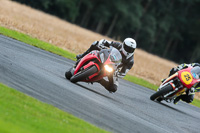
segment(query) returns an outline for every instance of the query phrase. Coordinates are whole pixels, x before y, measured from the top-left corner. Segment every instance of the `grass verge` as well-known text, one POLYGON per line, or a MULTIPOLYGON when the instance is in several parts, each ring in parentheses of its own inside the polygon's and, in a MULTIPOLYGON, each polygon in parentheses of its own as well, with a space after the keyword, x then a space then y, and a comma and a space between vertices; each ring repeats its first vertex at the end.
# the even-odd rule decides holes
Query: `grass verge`
POLYGON ((75 117, 72 115, 60 110, 57 108, 51 105, 43 103, 18 91, 6 86, 1 83, 0 84, 0 132, 3 133, 50 133, 48 132, 55 133, 86 133, 84 132, 91 133, 102 133, 107 132, 88 123, 75 117))
POLYGON ((25 34, 12 30, 5 28, 0 26, 0 34, 3 34, 4 35, 20 41, 31 45, 47 51, 57 54, 70 59, 73 60, 75 60, 75 56, 77 56, 75 54, 68 51, 64 50, 63 49, 49 43, 45 42, 42 41, 35 38, 33 38, 25 34))
POLYGON ((200 100, 194 99, 192 103, 191 104, 195 106, 200 108, 200 100))
POLYGON ((149 88, 155 90, 157 90, 158 86, 155 85, 150 83, 147 81, 141 78, 138 78, 134 76, 130 75, 127 74, 124 78, 124 79, 139 85, 149 88))
MULTIPOLYGON (((25 34, 12 30, 2 27, 0 27, 0 34, 2 34, 6 36, 10 37, 23 42, 37 47, 51 52, 62 56, 70 59, 75 60, 75 54, 57 47, 56 46, 49 43, 44 42, 35 38, 33 38, 25 34)), ((131 75, 126 75, 124 78, 124 79, 129 81, 140 85, 146 87, 150 89, 156 90, 159 87, 149 82, 131 75)), ((194 105, 200 107, 200 100, 196 100, 195 98, 194 104, 192 103, 194 105)))

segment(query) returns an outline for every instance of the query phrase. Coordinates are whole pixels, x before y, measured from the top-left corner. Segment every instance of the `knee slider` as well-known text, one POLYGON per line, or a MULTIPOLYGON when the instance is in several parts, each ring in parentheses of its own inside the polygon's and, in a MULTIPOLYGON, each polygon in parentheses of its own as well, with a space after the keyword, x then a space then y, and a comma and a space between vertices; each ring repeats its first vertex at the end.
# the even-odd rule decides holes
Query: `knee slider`
POLYGON ((191 103, 193 100, 194 99, 187 99, 186 101, 187 103, 191 103))

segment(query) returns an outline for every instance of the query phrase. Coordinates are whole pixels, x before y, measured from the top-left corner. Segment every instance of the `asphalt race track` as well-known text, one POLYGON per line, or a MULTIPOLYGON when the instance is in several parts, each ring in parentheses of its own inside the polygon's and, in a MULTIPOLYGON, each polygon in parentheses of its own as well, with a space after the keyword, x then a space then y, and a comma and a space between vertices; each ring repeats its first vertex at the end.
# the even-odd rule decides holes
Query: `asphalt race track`
POLYGON ((124 80, 120 80, 120 85, 118 90, 116 93, 112 94, 107 91, 100 85, 96 83, 93 84, 81 83, 74 84, 67 80, 66 80, 64 75, 66 70, 70 68, 74 62, 70 60, 15 40, 4 36, 0 35, 0 82, 18 90, 44 102, 48 103, 54 106, 72 114, 99 127, 112 132, 129 133, 139 132, 144 133, 163 133, 167 132, 172 133, 200 133, 200 109, 191 105, 181 102, 177 106, 170 103, 163 102, 161 103, 154 102, 149 99, 150 95, 155 92, 143 87, 124 80))

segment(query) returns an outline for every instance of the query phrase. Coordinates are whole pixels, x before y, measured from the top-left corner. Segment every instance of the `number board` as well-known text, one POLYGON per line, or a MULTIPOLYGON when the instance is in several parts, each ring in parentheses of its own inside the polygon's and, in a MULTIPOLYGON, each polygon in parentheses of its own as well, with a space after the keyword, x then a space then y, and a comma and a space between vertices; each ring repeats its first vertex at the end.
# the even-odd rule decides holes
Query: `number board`
POLYGON ((191 74, 188 72, 182 72, 181 75, 181 77, 184 83, 188 85, 192 82, 193 79, 191 74))

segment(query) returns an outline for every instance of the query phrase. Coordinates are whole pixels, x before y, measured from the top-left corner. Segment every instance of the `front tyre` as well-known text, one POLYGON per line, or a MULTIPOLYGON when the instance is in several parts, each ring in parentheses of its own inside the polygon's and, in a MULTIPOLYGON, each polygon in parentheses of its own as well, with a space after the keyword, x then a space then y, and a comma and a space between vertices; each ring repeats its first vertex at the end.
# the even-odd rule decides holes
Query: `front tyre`
POLYGON ((161 97, 162 96, 170 92, 171 91, 173 91, 173 89, 171 85, 169 84, 163 87, 163 88, 152 95, 151 95, 150 99, 154 101, 155 100, 157 99, 160 103, 161 100, 162 102, 161 97))
POLYGON ((72 71, 73 67, 71 68, 66 72, 65 73, 66 80, 67 78, 69 81, 72 76, 72 71))
POLYGON ((70 80, 70 79, 72 76, 71 72, 69 71, 68 70, 65 74, 66 79, 70 80))
POLYGON ((98 70, 96 66, 92 66, 92 67, 87 68, 82 71, 79 72, 71 77, 70 80, 71 82, 76 83, 76 82, 85 80, 85 79, 94 74, 97 72, 98 72, 98 70))

